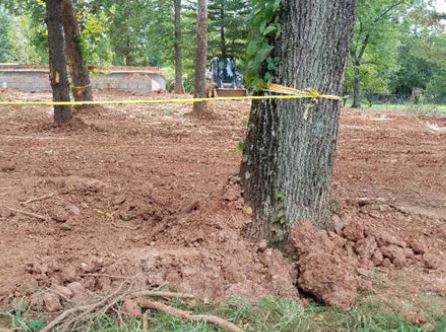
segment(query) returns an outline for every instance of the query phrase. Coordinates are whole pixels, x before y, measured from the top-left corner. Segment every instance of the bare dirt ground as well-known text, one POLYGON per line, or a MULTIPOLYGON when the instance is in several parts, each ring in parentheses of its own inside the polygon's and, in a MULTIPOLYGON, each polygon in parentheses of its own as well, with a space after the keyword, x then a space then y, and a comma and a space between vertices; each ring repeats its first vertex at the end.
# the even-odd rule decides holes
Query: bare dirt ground
MULTIPOLYGON (((97 108, 77 114, 77 121, 67 130, 51 128, 50 107, 0 108, 0 309, 10 306, 16 298, 33 295, 37 289, 71 285, 80 293, 106 292, 120 284, 123 278, 131 277, 138 286, 169 284, 177 290, 192 293, 202 298, 222 299, 236 296, 254 300, 271 294, 296 299, 300 297, 296 286, 299 270, 295 263, 277 251, 244 239, 240 231, 250 220, 250 209, 245 206, 236 183, 241 154, 236 148, 243 136, 249 107, 247 103, 212 104, 213 116, 206 119, 191 117, 189 105, 134 106, 97 108), (41 215, 45 220, 23 214, 19 211, 41 215)), ((439 117, 417 117, 412 115, 363 113, 346 109, 343 113, 333 189, 335 201, 333 207, 337 222, 366 225, 365 233, 388 234, 400 240, 380 245, 384 258, 371 269, 359 269, 359 274, 371 284, 367 289, 378 297, 395 301, 406 316, 421 324, 429 319, 433 309, 446 312, 446 134, 436 128, 446 128, 446 119, 439 117), (410 245, 412 257, 400 261, 383 249, 385 245, 408 247, 413 239, 422 244, 420 251, 410 245)), ((26 100, 49 99, 49 95, 2 92, 3 99, 26 100)), ((97 99, 142 97, 101 93, 97 99)), ((168 98, 168 93, 151 97, 168 98)))

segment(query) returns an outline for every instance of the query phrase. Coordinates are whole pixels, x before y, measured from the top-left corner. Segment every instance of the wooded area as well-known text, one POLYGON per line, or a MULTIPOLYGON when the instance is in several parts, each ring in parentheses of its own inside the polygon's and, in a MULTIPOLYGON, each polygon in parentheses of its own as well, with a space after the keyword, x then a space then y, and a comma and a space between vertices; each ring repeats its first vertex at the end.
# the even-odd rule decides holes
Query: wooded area
POLYGON ((223 331, 446 331, 446 175, 446 121, 446 4, 432 0, 33 0, 0 1, 0 75, 0 134, 0 305, 0 330, 46 331, 223 331), (32 81, 48 73, 48 81, 37 91, 32 81), (22 81, 29 90, 19 88, 22 81))

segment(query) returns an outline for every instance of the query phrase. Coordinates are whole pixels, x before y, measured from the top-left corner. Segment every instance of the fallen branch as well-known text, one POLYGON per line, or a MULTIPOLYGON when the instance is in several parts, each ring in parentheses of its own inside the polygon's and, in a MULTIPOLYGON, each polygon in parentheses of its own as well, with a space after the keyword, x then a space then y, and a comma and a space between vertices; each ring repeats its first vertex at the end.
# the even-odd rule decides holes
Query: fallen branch
MULTIPOLYGON (((48 324, 46 327, 41 330, 41 332, 50 332, 58 325, 71 315, 82 311, 82 315, 76 315, 76 319, 80 319, 80 316, 84 316, 98 308, 104 305, 112 298, 119 293, 120 293, 123 286, 126 282, 125 280, 120 286, 117 291, 111 294, 102 300, 92 304, 79 306, 73 308, 65 311, 48 324)), ((71 321, 67 324, 70 325, 71 321)))
POLYGON ((151 290, 137 290, 123 289, 124 285, 129 284, 131 288, 131 278, 126 278, 116 291, 93 303, 77 306, 63 312, 46 326, 41 332, 48 332, 52 331, 57 327, 60 332, 69 331, 83 331, 82 329, 78 329, 78 327, 82 328, 82 324, 94 321, 95 317, 102 316, 110 310, 118 310, 119 305, 124 302, 126 298, 150 297, 169 298, 181 298, 190 299, 195 297, 193 295, 163 291, 158 288, 151 290))
POLYGON ((138 230, 142 227, 138 226, 134 227, 123 225, 117 225, 117 224, 113 222, 110 224, 116 228, 126 229, 133 230, 138 230))
POLYGON ((112 279, 121 279, 126 280, 131 279, 134 277, 118 276, 111 275, 105 274, 97 274, 93 273, 91 274, 80 274, 81 277, 104 277, 112 279))
POLYGON ((33 198, 28 200, 23 203, 25 205, 35 202, 36 202, 52 198, 56 194, 52 193, 50 194, 48 194, 37 198, 33 198))
POLYGON ((31 212, 20 210, 8 207, 5 207, 9 210, 13 212, 38 219, 42 220, 43 221, 47 221, 48 219, 48 218, 41 215, 36 214, 31 212))
POLYGON ((207 322, 212 323, 222 328, 226 331, 233 332, 244 332, 241 328, 230 322, 219 317, 212 315, 195 315, 190 312, 174 308, 161 303, 152 301, 145 299, 139 299, 138 302, 139 306, 143 309, 148 309, 160 311, 167 314, 180 318, 195 321, 203 321, 207 322))

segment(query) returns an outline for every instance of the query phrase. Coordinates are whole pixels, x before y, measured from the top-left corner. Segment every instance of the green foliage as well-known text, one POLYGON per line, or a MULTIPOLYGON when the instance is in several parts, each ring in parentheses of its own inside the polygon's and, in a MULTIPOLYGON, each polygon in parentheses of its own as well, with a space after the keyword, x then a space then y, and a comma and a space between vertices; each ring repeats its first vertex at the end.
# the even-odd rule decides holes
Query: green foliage
POLYGON ((267 0, 253 0, 254 10, 251 20, 251 26, 252 30, 249 39, 250 41, 247 48, 247 70, 246 77, 249 84, 256 87, 258 83, 268 83, 272 81, 279 64, 279 59, 275 57, 273 53, 275 40, 280 36, 281 30, 279 15, 281 0, 275 0, 271 1, 267 0))
POLYGON ((428 96, 435 98, 438 97, 446 97, 446 67, 442 67, 434 74, 432 78, 429 82, 427 86, 426 92, 428 96))
POLYGON ((10 56, 9 51, 11 46, 9 38, 9 33, 11 29, 12 23, 9 12, 0 4, 0 63, 9 61, 10 56))
POLYGON ((46 320, 42 319, 32 319, 28 320, 25 316, 26 312, 28 309, 26 302, 22 301, 17 304, 15 308, 11 310, 4 313, 3 316, 9 321, 9 325, 14 331, 37 332, 42 330, 46 324, 46 320))
MULTIPOLYGON (((370 97, 373 95, 386 95, 391 93, 388 86, 388 81, 380 74, 378 69, 378 65, 370 64, 364 64, 359 66, 359 74, 360 78, 361 90, 366 96, 368 99, 370 108, 372 103, 370 97)), ((350 91, 353 87, 354 73, 355 68, 351 65, 347 68, 346 79, 346 89, 350 91)))

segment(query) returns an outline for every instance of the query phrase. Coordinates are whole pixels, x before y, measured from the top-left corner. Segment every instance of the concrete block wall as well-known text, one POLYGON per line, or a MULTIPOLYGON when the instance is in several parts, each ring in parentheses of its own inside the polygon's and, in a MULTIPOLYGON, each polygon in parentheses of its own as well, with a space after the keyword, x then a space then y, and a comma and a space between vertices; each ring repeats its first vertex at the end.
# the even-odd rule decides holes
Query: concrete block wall
MULTIPOLYGON (((135 68, 129 67, 120 67, 116 71, 112 68, 106 71, 96 71, 91 74, 92 85, 94 90, 116 90, 135 93, 146 93, 156 91, 162 91, 166 89, 166 80, 160 71, 152 68, 146 69, 139 67, 135 68)), ((51 88, 48 75, 48 69, 41 66, 0 65, 0 88, 9 88, 29 92, 50 92, 51 88)))

